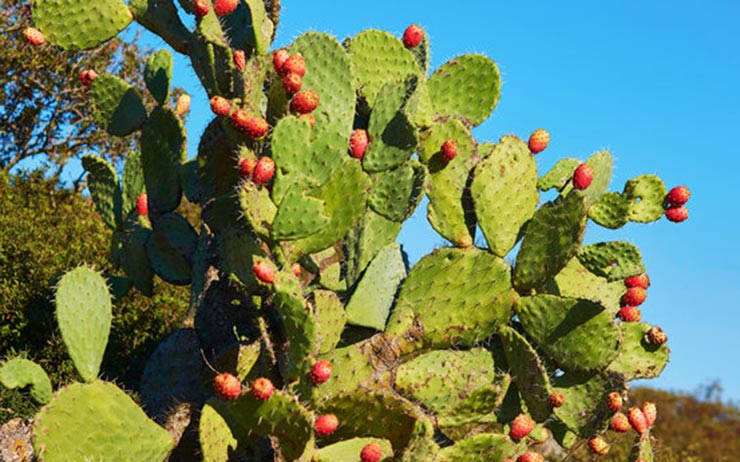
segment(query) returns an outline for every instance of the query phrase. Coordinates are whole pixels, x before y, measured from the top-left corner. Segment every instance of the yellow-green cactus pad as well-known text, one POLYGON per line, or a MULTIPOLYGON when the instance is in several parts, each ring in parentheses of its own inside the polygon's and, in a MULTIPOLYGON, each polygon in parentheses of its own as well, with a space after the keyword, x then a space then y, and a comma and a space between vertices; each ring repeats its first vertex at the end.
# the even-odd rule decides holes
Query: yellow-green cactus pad
POLYGON ((30 394, 34 401, 40 404, 46 404, 50 401, 52 394, 52 386, 49 378, 45 371, 36 363, 30 360, 22 358, 15 358, 4 362, 0 368, 0 383, 5 387, 10 389, 30 387, 30 394))

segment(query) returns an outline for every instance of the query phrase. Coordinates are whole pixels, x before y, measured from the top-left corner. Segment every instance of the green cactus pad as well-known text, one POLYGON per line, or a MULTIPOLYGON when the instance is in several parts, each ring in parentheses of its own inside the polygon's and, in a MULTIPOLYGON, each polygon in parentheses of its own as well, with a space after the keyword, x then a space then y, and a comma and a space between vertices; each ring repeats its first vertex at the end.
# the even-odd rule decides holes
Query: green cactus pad
POLYGON ((468 126, 477 126, 490 116, 496 106, 500 96, 501 79, 497 66, 491 59, 483 55, 467 54, 450 60, 437 69, 428 80, 429 95, 435 111, 438 116, 457 116, 468 126))
POLYGON ((315 318, 304 300, 302 289, 297 279, 292 273, 282 272, 277 274, 274 284, 275 302, 275 307, 283 322, 284 330, 288 343, 285 353, 286 358, 283 364, 283 374, 286 379, 296 379, 299 373, 301 366, 317 347, 317 334, 315 318))
POLYGON ((184 217, 176 213, 167 213, 157 218, 151 238, 147 241, 147 254, 153 270, 164 280, 175 285, 189 285, 191 281, 193 259, 198 240, 198 234, 184 217))
POLYGON ((152 112, 150 118, 142 131, 141 140, 141 157, 147 193, 150 206, 150 213, 155 215, 172 211, 180 204, 182 193, 179 178, 179 167, 186 159, 186 138, 184 128, 181 120, 172 110, 157 106, 152 112))
POLYGON ((427 353, 399 366, 396 372, 395 386, 402 394, 419 403, 436 415, 438 424, 442 426, 457 425, 473 422, 488 423, 497 421, 493 412, 504 396, 509 383, 496 372, 493 358, 490 352, 480 347, 467 351, 440 350, 427 353))
POLYGON ((574 171, 580 164, 579 160, 572 158, 562 158, 551 169, 548 173, 547 173, 538 179, 537 188, 542 191, 546 191, 553 188, 556 188, 561 191, 571 179, 574 171))
POLYGON ((619 328, 613 321, 613 316, 601 306, 590 301, 560 297, 553 295, 539 295, 520 298, 514 306, 515 311, 525 330, 544 353, 562 369, 566 371, 590 371, 603 369, 616 357, 621 335, 619 328))
MULTIPOLYGON (((539 423, 550 417, 551 411, 548 400, 551 389, 549 375, 538 354, 525 338, 513 328, 504 325, 499 331, 510 372, 514 383, 521 396, 531 417, 539 423)), ((510 398, 516 398, 510 395, 513 388, 509 387, 509 394, 505 397, 505 401, 510 398)))
POLYGON ((401 457, 401 462, 423 462, 435 460, 439 451, 439 447, 434 438, 435 430, 432 422, 428 419, 420 419, 415 422, 408 442, 401 457))
POLYGON ((394 310, 388 322, 387 334, 400 337, 407 343, 403 348, 408 352, 421 348, 442 348, 454 345, 460 347, 471 346, 490 336, 499 326, 508 322, 511 315, 511 308, 516 296, 510 287, 510 267, 502 259, 476 248, 462 249, 442 248, 425 257, 414 266, 403 285, 394 310))
POLYGON ((402 223, 389 220, 371 209, 368 209, 363 217, 344 240, 347 252, 346 269, 347 284, 351 285, 355 283, 362 272, 383 247, 395 241, 402 227, 402 223))
POLYGON ((491 251, 501 257, 506 256, 516 243, 520 229, 532 216, 536 211, 539 198, 536 187, 538 181, 536 164, 526 144, 515 136, 504 136, 485 159, 476 165, 471 189, 477 220, 491 251))
POLYGON ((291 241, 296 251, 303 254, 310 254, 329 247, 344 237, 355 225, 360 219, 365 209, 368 191, 370 190, 370 179, 362 170, 358 163, 346 161, 325 184, 309 194, 325 202, 325 215, 330 217, 330 222, 317 233, 302 239, 291 241), (348 191, 353 191, 349 195, 348 191))
POLYGON ((457 442, 453 445, 440 450, 435 462, 499 462, 506 458, 512 458, 517 452, 521 452, 521 446, 514 443, 507 436, 502 434, 482 433, 457 442))
POLYGON ((191 34, 179 18, 177 9, 173 0, 130 0, 130 8, 137 22, 166 41, 174 49, 180 53, 187 54, 189 49, 189 42, 191 34))
POLYGON ((151 421, 129 396, 113 384, 99 381, 87 384, 74 383, 58 391, 50 403, 41 409, 35 420, 33 428, 33 442, 40 460, 47 462, 66 462, 71 460, 113 462, 165 461, 174 446, 173 438, 167 431, 151 421), (73 427, 75 436, 70 438, 70 431, 73 427))
POLYGON ((585 246, 579 249, 577 256, 582 265, 594 274, 605 278, 610 282, 624 279, 644 273, 645 269, 639 249, 631 243, 620 241, 613 241, 611 242, 604 242, 585 246))
POLYGON ((166 49, 162 49, 151 55, 146 64, 144 71, 144 80, 149 91, 157 102, 161 105, 165 105, 168 100, 170 92, 170 85, 172 77, 173 63, 172 54, 166 49))
POLYGON ((383 331, 399 285, 406 276, 406 271, 400 245, 393 243, 384 247, 372 261, 354 290, 346 308, 349 323, 354 325, 372 328, 379 331, 383 331))
POLYGON ((139 195, 144 191, 144 181, 143 172, 141 164, 141 158, 138 152, 132 151, 126 156, 122 179, 123 211, 123 215, 127 215, 130 212, 135 209, 139 195))
POLYGON ((434 109, 430 98, 428 89, 425 81, 420 81, 417 86, 416 90, 410 97, 406 105, 405 111, 415 126, 420 129, 429 127, 433 125, 435 117, 434 109))
POLYGON ((151 229, 143 224, 145 220, 141 218, 137 219, 130 217, 124 222, 120 240, 121 246, 119 250, 120 262, 121 267, 136 288, 143 294, 147 296, 151 296, 153 291, 153 280, 154 274, 146 254, 146 245, 151 233, 151 229))
POLYGON ((245 0, 250 11, 251 21, 251 29, 254 35, 256 49, 258 53, 263 54, 267 52, 271 44, 274 31, 274 24, 268 17, 265 7, 264 1, 260 0, 245 0))
POLYGON ((202 454, 203 462, 229 462, 230 456, 239 450, 239 441, 245 441, 248 436, 239 434, 239 427, 232 429, 228 422, 223 414, 229 415, 229 409, 227 404, 220 400, 216 399, 212 399, 201 408, 199 427, 199 435, 200 447, 202 454), (237 437, 234 436, 233 431, 237 431, 237 437))
POLYGON ((360 88, 360 95, 364 97, 370 107, 374 106, 378 94, 383 84, 389 81, 399 81, 410 75, 420 75, 420 69, 413 54, 405 48, 400 40, 387 32, 376 30, 365 30, 351 39, 348 49, 351 58, 354 77, 354 88, 360 88))
POLYGON ((317 350, 318 354, 325 354, 333 351, 339 341, 347 320, 347 315, 341 301, 336 293, 330 290, 316 290, 313 292, 314 302, 314 308, 317 337, 317 350))
POLYGON ((391 221, 402 222, 411 216, 421 200, 425 186, 427 173, 426 167, 413 158, 409 161, 393 169, 372 175, 373 185, 368 201, 369 206, 375 211, 391 221))
POLYGON ((628 381, 640 378, 653 378, 658 377, 668 363, 670 351, 666 345, 652 345, 644 339, 645 335, 652 326, 646 323, 621 323, 620 327, 624 339, 619 350, 619 355, 610 365, 608 370, 622 375, 628 381))
POLYGON ((316 402, 320 404, 325 403, 332 404, 337 396, 355 392, 360 389, 364 390, 375 389, 380 382, 386 382, 385 386, 391 386, 391 380, 387 368, 378 357, 377 352, 386 352, 387 344, 378 338, 373 338, 344 347, 337 348, 323 355, 318 359, 329 361, 333 366, 331 379, 315 389, 316 402))
POLYGON ((360 455, 364 446, 371 443, 375 443, 380 446, 382 455, 380 461, 391 461, 393 454, 392 446, 388 440, 376 438, 353 438, 326 446, 316 451, 313 455, 312 462, 361 462, 360 455))
POLYGON ((556 442, 565 449, 571 449, 579 439, 577 434, 569 430, 567 426, 564 423, 557 419, 553 419, 547 423, 547 427, 551 432, 556 442))
POLYGON ((412 75, 399 82, 389 81, 380 88, 374 105, 371 112, 367 131, 370 142, 365 155, 362 160, 363 168, 370 172, 377 172, 390 169, 404 163, 412 154, 418 143, 417 131, 405 113, 404 108, 410 95, 412 95, 418 83, 418 76, 412 75))
POLYGON ((82 156, 82 166, 88 173, 88 186, 91 196, 96 207, 103 220, 110 228, 115 229, 121 224, 122 217, 123 199, 118 183, 118 178, 115 169, 103 158, 90 154, 82 156))
POLYGON ((227 42, 218 18, 212 11, 201 19, 190 41, 190 56, 193 67, 209 98, 219 95, 229 98, 239 96, 235 87, 235 83, 237 72, 233 62, 233 53, 227 42))
POLYGON ((650 433, 648 432, 641 435, 637 435, 635 442, 632 447, 629 458, 630 462, 642 459, 647 462, 654 462, 654 455, 651 440, 650 433))
POLYGON ((31 9, 35 26, 41 30, 49 41, 67 50, 90 49, 114 37, 131 23, 133 17, 126 4, 121 0, 104 0, 93 2, 78 0, 74 1, 66 0, 32 0, 31 9))
POLYGON ((198 165, 198 173, 202 187, 203 203, 208 198, 214 197, 233 192, 239 183, 238 167, 236 157, 237 145, 227 137, 220 119, 216 118, 212 120, 206 128, 199 142, 197 159, 198 165))
POLYGON ((252 228, 260 237, 267 238, 270 236, 270 229, 277 213, 277 209, 271 199, 269 191, 256 185, 252 182, 244 182, 239 189, 239 201, 241 206, 241 210, 252 228))
POLYGON ((663 204, 667 191, 664 182, 658 177, 654 175, 643 175, 627 181, 622 194, 630 200, 629 215, 629 219, 634 222, 647 223, 660 219, 664 212, 663 204))
POLYGON ((255 256, 262 256, 263 252, 250 232, 236 228, 228 228, 217 234, 217 247, 223 263, 223 269, 229 276, 231 280, 240 284, 250 293, 258 291, 260 286, 254 274, 252 267, 255 256))
POLYGON ((588 270, 574 257, 561 272, 556 275, 553 281, 554 287, 548 283, 547 292, 567 297, 590 300, 601 305, 614 317, 620 309, 621 298, 627 289, 621 280, 609 282, 604 278, 597 276, 588 270))
POLYGON ((576 253, 584 234, 587 218, 584 197, 580 192, 572 191, 567 195, 553 202, 548 202, 539 208, 526 228, 526 233, 517 256, 513 274, 514 286, 522 293, 539 287, 551 277, 558 273, 576 253))
POLYGON ((287 192, 280 203, 272 224, 271 235, 274 240, 294 240, 309 236, 319 231, 329 223, 329 218, 323 212, 325 208, 323 201, 306 195, 301 189, 293 188, 287 192))
POLYGON ((567 373, 553 379, 554 390, 563 394, 565 403, 560 407, 553 409, 555 416, 566 425, 569 430, 585 438, 591 437, 594 433, 605 429, 613 413, 606 407, 607 395, 614 391, 621 391, 626 383, 617 374, 583 373, 567 373))
POLYGON ((461 122, 455 119, 450 119, 443 123, 435 125, 421 134, 419 155, 422 161, 426 163, 430 172, 430 180, 427 184, 427 195, 429 199, 428 217, 432 227, 446 239, 460 247, 467 247, 473 245, 474 227, 474 217, 471 213, 472 207, 466 209, 463 199, 466 193, 471 169, 476 164, 475 143, 470 133, 461 122), (458 148, 456 157, 446 165, 440 158, 440 148, 447 139, 457 140, 458 148))
POLYGON ((631 201, 626 197, 618 193, 612 192, 607 192, 588 208, 589 218, 599 225, 609 229, 617 229, 625 225, 629 220, 629 213, 631 201))
POLYGON ((318 282, 321 287, 335 291, 341 290, 340 287, 346 287, 342 282, 342 269, 340 263, 343 257, 343 253, 340 249, 340 244, 338 244, 304 258, 301 261, 307 271, 314 274, 318 273, 318 282))
POLYGON ((90 268, 79 267, 66 273, 60 280, 56 288, 56 315, 63 340, 79 374, 86 382, 96 380, 108 340, 112 316, 112 307, 111 298, 106 281, 102 276, 90 268))
POLYGON ((423 32, 422 40, 417 46, 407 49, 412 53, 416 59, 419 67, 421 71, 421 75, 426 77, 429 71, 430 63, 430 44, 429 37, 426 31, 422 28, 423 32))
POLYGON ((147 113, 141 98, 133 88, 118 77, 108 74, 102 74, 93 80, 89 94, 92 104, 92 111, 98 125, 112 135, 117 136, 127 136, 142 126, 146 120, 147 113))
POLYGON ((10 389, 30 387, 30 395, 33 400, 39 404, 46 404, 51 400, 52 394, 52 387, 51 382, 48 376, 41 366, 30 360, 22 358, 15 358, 4 362, 0 368, 0 383, 5 387, 10 389))
POLYGON ((198 164, 197 159, 191 159, 181 164, 179 171, 179 180, 186 199, 192 203, 199 203, 202 197, 202 186, 198 177, 198 164))

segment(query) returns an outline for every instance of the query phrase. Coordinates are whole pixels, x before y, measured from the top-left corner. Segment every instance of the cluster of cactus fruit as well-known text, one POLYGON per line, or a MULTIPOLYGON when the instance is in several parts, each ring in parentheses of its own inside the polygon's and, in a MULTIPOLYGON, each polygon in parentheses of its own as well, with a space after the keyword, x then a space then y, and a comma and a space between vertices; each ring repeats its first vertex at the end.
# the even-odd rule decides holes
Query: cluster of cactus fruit
POLYGON ((44 405, 33 424, 34 447, 40 460, 158 461, 190 449, 206 462, 282 460, 317 461, 543 461, 536 445, 551 437, 566 449, 583 440, 599 455, 608 451, 607 430, 638 432, 631 461, 653 462, 650 429, 657 413, 651 403, 620 413, 630 380, 657 377, 669 361, 665 335, 632 311, 644 300, 648 281, 638 248, 622 241, 582 244, 588 220, 612 230, 628 223, 680 218, 689 191, 667 192, 662 180, 647 174, 629 180, 621 193, 607 191, 613 166, 610 152, 600 151, 583 162, 566 157, 540 177, 534 155, 546 149, 550 135, 540 128, 525 142, 510 134, 493 143, 478 143, 470 131, 490 116, 499 99, 500 74, 490 58, 473 54, 456 57, 429 74, 429 40, 420 26, 410 26, 401 38, 370 29, 342 42, 317 31, 303 34, 285 49, 269 52, 280 7, 276 0, 179 0, 179 7, 196 18, 194 31, 181 24, 174 0, 32 0, 34 27, 23 34, 34 44, 52 43, 67 49, 88 48, 110 39, 134 20, 163 38, 175 51, 188 55, 209 99, 214 116, 201 137, 197 155, 188 161, 182 119, 190 99, 168 107, 173 56, 166 49, 153 54, 144 68, 146 86, 158 105, 148 112, 136 90, 113 75, 83 75, 99 125, 116 137, 140 132, 140 149, 127 157, 120 181, 114 168, 98 155, 83 156, 90 192, 103 220, 113 229, 111 260, 123 275, 105 278, 87 267, 76 268, 60 279, 56 294, 58 325, 83 383, 70 384, 53 394, 44 370, 24 358, 7 361, 0 371, 4 386, 31 386, 31 396, 44 405), (133 288, 150 295, 155 275, 173 284, 191 285, 190 311, 182 327, 164 339, 150 358, 138 390, 144 410, 115 385, 98 378, 110 326, 111 299, 133 288), (425 195, 429 223, 451 246, 436 249, 410 268, 396 237, 425 195), (199 231, 175 211, 183 196, 202 207, 199 231), (555 198, 540 205, 540 192, 553 189, 555 198), (476 230, 481 230, 486 246, 474 245, 476 230))

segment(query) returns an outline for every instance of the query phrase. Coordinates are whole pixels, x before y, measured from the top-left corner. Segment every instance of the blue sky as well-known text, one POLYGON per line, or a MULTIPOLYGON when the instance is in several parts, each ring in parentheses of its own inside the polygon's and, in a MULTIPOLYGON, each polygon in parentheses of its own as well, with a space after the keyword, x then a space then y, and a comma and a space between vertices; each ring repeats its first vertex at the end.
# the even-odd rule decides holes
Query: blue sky
MULTIPOLYGON (((483 53, 496 60, 503 78, 502 97, 492 117, 474 131, 478 141, 495 141, 508 132, 526 138, 535 128, 544 127, 551 133, 550 147, 537 158, 542 173, 562 157, 584 158, 606 147, 615 157, 615 172, 610 189, 620 191, 626 180, 644 173, 659 174, 669 187, 685 183, 692 191, 689 220, 679 225, 664 220, 646 225, 629 225, 615 232, 589 225, 588 242, 622 239, 638 244, 653 284, 643 308, 643 319, 666 329, 672 351, 671 362, 661 377, 647 384, 661 388, 690 391, 711 380, 721 379, 725 398, 740 401, 740 369, 736 365, 740 345, 740 222, 737 211, 730 207, 740 167, 740 93, 736 87, 740 81, 740 34, 735 23, 740 16, 739 1, 652 1, 597 2, 493 1, 466 2, 409 0, 405 1, 342 2, 323 0, 285 0, 275 48, 287 45, 301 33, 311 30, 326 31, 342 39, 368 28, 383 29, 400 36, 409 23, 419 23, 429 32, 432 49, 432 69, 463 53, 483 53)), ((210 116, 209 105, 186 60, 177 60, 175 84, 188 88, 194 99, 188 123, 191 156, 196 152, 197 140, 210 116)), ((444 242, 427 226, 422 207, 402 231, 401 239, 413 262, 444 242)), ((162 42, 150 37, 153 46, 162 46, 162 42)))

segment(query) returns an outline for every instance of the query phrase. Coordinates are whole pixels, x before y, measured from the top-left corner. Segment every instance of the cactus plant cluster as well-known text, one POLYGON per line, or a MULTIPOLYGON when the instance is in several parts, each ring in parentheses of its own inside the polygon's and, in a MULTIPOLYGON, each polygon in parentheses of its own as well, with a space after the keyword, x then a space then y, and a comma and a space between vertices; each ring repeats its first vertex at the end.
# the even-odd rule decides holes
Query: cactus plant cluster
MULTIPOLYGON (((551 435, 564 448, 589 439, 598 452, 607 450, 604 434, 620 408, 629 380, 657 377, 667 364, 669 349, 647 322, 616 321, 629 291, 624 281, 646 272, 638 249, 628 242, 614 241, 583 245, 588 220, 613 230, 629 222, 653 222, 662 217, 667 188, 656 175, 636 176, 622 192, 608 192, 613 157, 605 150, 581 161, 565 158, 541 176, 533 154, 545 150, 550 134, 538 130, 529 144, 514 135, 479 143, 470 131, 490 116, 499 99, 500 71, 490 58, 477 54, 458 56, 430 73, 429 41, 423 30, 416 25, 402 39, 380 30, 366 30, 341 42, 326 33, 303 33, 287 48, 270 52, 280 3, 179 0, 179 8, 196 17, 194 31, 181 24, 174 0, 33 0, 32 19, 50 43, 68 49, 91 47, 121 32, 134 19, 189 57, 215 112, 189 161, 181 113, 167 106, 173 68, 172 54, 162 49, 151 56, 143 69, 148 90, 159 105, 147 111, 137 91, 113 75, 95 75, 89 97, 100 124, 113 136, 140 135, 139 151, 127 156, 121 179, 105 160, 93 155, 83 157, 89 189, 103 219, 112 229, 111 259, 125 276, 109 279, 115 294, 133 287, 150 294, 154 275, 176 285, 191 285, 190 313, 182 328, 161 341, 143 374, 141 396, 144 412, 116 386, 97 377, 110 323, 110 296, 102 276, 83 266, 62 277, 57 289, 57 320, 82 380, 53 393, 43 371, 23 359, 7 361, 1 370, 6 387, 31 384, 33 397, 45 405, 34 421, 34 446, 41 460, 163 460, 190 447, 205 461, 472 461, 541 460, 537 445, 551 435), (429 223, 450 245, 434 250, 411 268, 396 238, 425 195, 429 223), (202 224, 196 229, 175 211, 184 196, 202 208, 202 224), (588 165, 589 182, 574 181, 574 171, 588 165), (555 189, 554 199, 541 204, 540 192, 555 189), (609 405, 609 396, 620 397, 620 407, 609 405), (486 245, 474 245, 479 229, 486 245)), ((640 427, 632 460, 653 461, 648 426, 640 427)))

